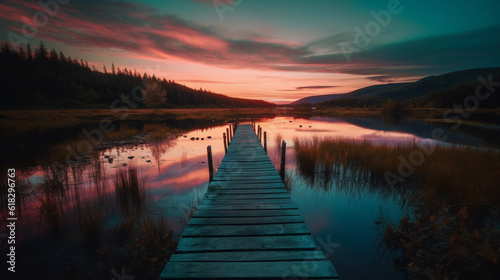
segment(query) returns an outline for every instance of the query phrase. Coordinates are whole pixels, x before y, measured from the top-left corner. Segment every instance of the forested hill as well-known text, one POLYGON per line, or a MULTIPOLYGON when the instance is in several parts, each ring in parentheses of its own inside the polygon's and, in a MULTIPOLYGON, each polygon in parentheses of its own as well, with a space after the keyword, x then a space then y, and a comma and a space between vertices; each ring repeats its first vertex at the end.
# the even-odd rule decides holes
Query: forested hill
MULTIPOLYGON (((2 90, 3 100, 0 104, 0 109, 31 108, 103 108, 108 107, 123 94, 130 95, 133 89, 143 86, 145 78, 154 79, 167 93, 167 103, 161 107, 171 108, 186 107, 251 107, 274 106, 273 104, 258 100, 234 98, 200 89, 193 89, 170 80, 149 77, 145 74, 138 73, 134 70, 112 66, 110 70, 105 68, 100 71, 85 61, 65 56, 63 52, 58 52, 52 48, 49 52, 41 42, 36 50, 32 51, 29 45, 25 48, 12 46, 8 43, 4 43, 0 49, 0 77, 2 77, 2 90)), ((140 95, 140 90, 135 93, 140 95)))

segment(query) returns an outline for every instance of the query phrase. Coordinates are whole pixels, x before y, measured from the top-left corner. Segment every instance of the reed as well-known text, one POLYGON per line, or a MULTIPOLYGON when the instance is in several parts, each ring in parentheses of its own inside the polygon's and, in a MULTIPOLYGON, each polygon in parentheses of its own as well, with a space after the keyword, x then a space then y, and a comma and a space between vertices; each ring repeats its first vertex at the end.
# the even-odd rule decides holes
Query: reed
POLYGON ((413 152, 432 149, 432 153, 419 165, 415 166, 415 170, 411 176, 405 177, 405 181, 398 186, 401 188, 410 187, 422 190, 432 189, 442 196, 446 198, 449 203, 476 204, 482 204, 494 205, 500 201, 500 190, 499 186, 500 178, 500 153, 494 150, 452 145, 451 146, 437 145, 433 147, 421 145, 414 141, 407 144, 388 145, 390 144, 375 145, 366 140, 359 140, 343 138, 315 138, 303 140, 294 139, 298 171, 312 183, 319 178, 344 176, 350 178, 361 178, 387 186, 386 172, 398 174, 398 168, 401 163, 401 157, 406 158, 413 152))
POLYGON ((498 221, 500 217, 500 153, 494 150, 452 145, 423 146, 414 141, 408 144, 388 145, 376 145, 369 142, 343 138, 315 138, 306 140, 295 139, 298 171, 311 182, 327 188, 333 185, 326 181, 345 180, 353 188, 362 188, 358 182, 379 185, 377 192, 383 189, 397 192, 410 206, 399 223, 393 224, 381 217, 377 222, 383 235, 384 243, 392 250, 400 251, 402 256, 398 261, 398 265, 412 270, 416 279, 456 279, 467 278, 498 279, 500 275, 497 269, 500 249, 500 233, 498 229, 498 221), (388 185, 383 174, 390 172, 397 175, 402 157, 407 158, 413 151, 431 151, 418 166, 414 166, 414 172, 395 188, 383 187, 388 185))
POLYGON ((138 134, 138 130, 135 128, 130 128, 122 126, 120 129, 116 129, 109 133, 104 134, 105 139, 111 141, 115 141, 117 140, 130 138, 135 136, 138 134))
POLYGON ((115 180, 115 189, 117 201, 123 215, 128 218, 135 218, 139 217, 143 209, 145 200, 145 189, 144 184, 140 182, 137 173, 137 169, 131 167, 127 169, 117 172, 115 180))

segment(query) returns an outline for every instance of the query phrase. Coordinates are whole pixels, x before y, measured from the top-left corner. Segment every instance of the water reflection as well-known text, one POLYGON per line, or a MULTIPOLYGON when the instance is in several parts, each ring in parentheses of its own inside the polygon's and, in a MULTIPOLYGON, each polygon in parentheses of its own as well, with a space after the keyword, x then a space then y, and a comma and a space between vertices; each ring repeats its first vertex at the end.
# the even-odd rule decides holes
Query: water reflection
MULTIPOLYGON (((172 238, 180 235, 193 208, 206 190, 208 183, 206 148, 211 144, 216 167, 224 156, 222 136, 228 126, 207 121, 172 121, 162 123, 168 127, 181 129, 182 133, 175 139, 111 142, 78 162, 73 162, 57 174, 49 168, 51 161, 66 157, 65 150, 60 151, 58 147, 74 144, 82 128, 93 129, 92 123, 65 130, 38 131, 2 137, 2 144, 14 146, 11 151, 1 151, 5 159, 4 166, 19 166, 19 174, 26 183, 18 185, 19 199, 16 203, 20 219, 17 225, 17 240, 25 258, 36 263, 48 257, 66 261, 48 266, 60 275, 65 274, 65 265, 75 265, 84 258, 85 250, 99 248, 99 257, 94 256, 94 261, 79 268, 84 270, 97 266, 100 258, 110 250, 115 250, 109 255, 118 254, 112 244, 126 241, 132 230, 150 219, 166 218, 168 227, 174 230, 172 238), (109 249, 101 248, 103 243, 109 245, 109 249)), ((389 219, 398 220, 401 216, 401 199, 389 190, 378 186, 373 174, 340 165, 316 165, 314 159, 310 162, 295 157, 294 138, 309 139, 313 137, 340 136, 352 139, 365 139, 375 144, 409 142, 436 143, 423 132, 427 124, 409 125, 410 129, 399 129, 397 123, 389 125, 368 120, 319 118, 305 119, 279 117, 259 122, 268 137, 268 153, 275 166, 279 167, 281 155, 281 140, 287 141, 287 176, 292 198, 296 202, 314 237, 332 241, 341 245, 328 254, 343 279, 404 279, 403 275, 393 270, 394 255, 381 260, 379 248, 381 237, 377 235, 374 224, 381 210, 389 219)), ((5 228, 5 198, 1 197, 2 221, 0 227, 5 228)), ((126 125, 141 131, 145 124, 140 122, 130 122, 126 125)), ((112 278, 109 268, 102 277, 112 278)), ((3 251, 7 243, 1 243, 3 251)), ((5 186, 1 185, 4 194, 5 186)), ((143 236, 141 240, 149 240, 143 236)))

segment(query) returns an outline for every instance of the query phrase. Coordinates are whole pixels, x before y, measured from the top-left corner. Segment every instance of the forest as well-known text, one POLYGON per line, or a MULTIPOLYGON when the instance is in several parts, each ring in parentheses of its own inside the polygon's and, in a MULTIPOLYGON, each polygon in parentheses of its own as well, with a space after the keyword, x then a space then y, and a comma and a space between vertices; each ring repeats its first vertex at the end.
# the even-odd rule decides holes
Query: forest
MULTIPOLYGON (((121 68, 112 64, 111 69, 105 67, 98 69, 82 59, 73 58, 55 49, 48 50, 41 41, 39 45, 34 49, 28 44, 26 48, 21 46, 15 47, 8 43, 4 43, 0 48, 0 75, 4 81, 2 87, 3 102, 0 103, 0 109, 42 109, 65 108, 109 108, 113 101, 131 94, 141 95, 141 91, 137 89, 145 86, 145 80, 152 80, 159 84, 166 92, 166 101, 161 108, 232 107, 269 107, 274 105, 265 101, 235 98, 202 89, 194 89, 167 79, 139 73, 136 69, 121 68)), ((138 108, 146 108, 145 104, 141 103, 138 108)))

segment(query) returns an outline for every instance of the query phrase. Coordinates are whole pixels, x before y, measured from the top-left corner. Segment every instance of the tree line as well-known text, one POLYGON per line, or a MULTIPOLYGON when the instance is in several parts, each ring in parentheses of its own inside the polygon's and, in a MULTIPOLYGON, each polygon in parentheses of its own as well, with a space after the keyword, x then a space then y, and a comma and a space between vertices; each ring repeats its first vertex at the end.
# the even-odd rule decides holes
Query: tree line
POLYGON ((140 103, 141 108, 149 107, 173 108, 184 107, 249 107, 272 106, 272 104, 262 101, 233 98, 202 89, 194 89, 167 79, 138 73, 135 69, 120 68, 112 64, 111 69, 105 67, 98 69, 82 59, 72 58, 54 49, 48 50, 42 41, 34 51, 28 43, 26 48, 21 46, 15 47, 7 42, 0 47, 0 75, 4 81, 2 88, 3 102, 0 102, 0 108, 5 109, 30 108, 108 108, 112 102, 121 96, 131 94, 132 90, 138 86, 144 86, 146 80, 153 81, 158 84, 166 95, 161 105, 140 103))

